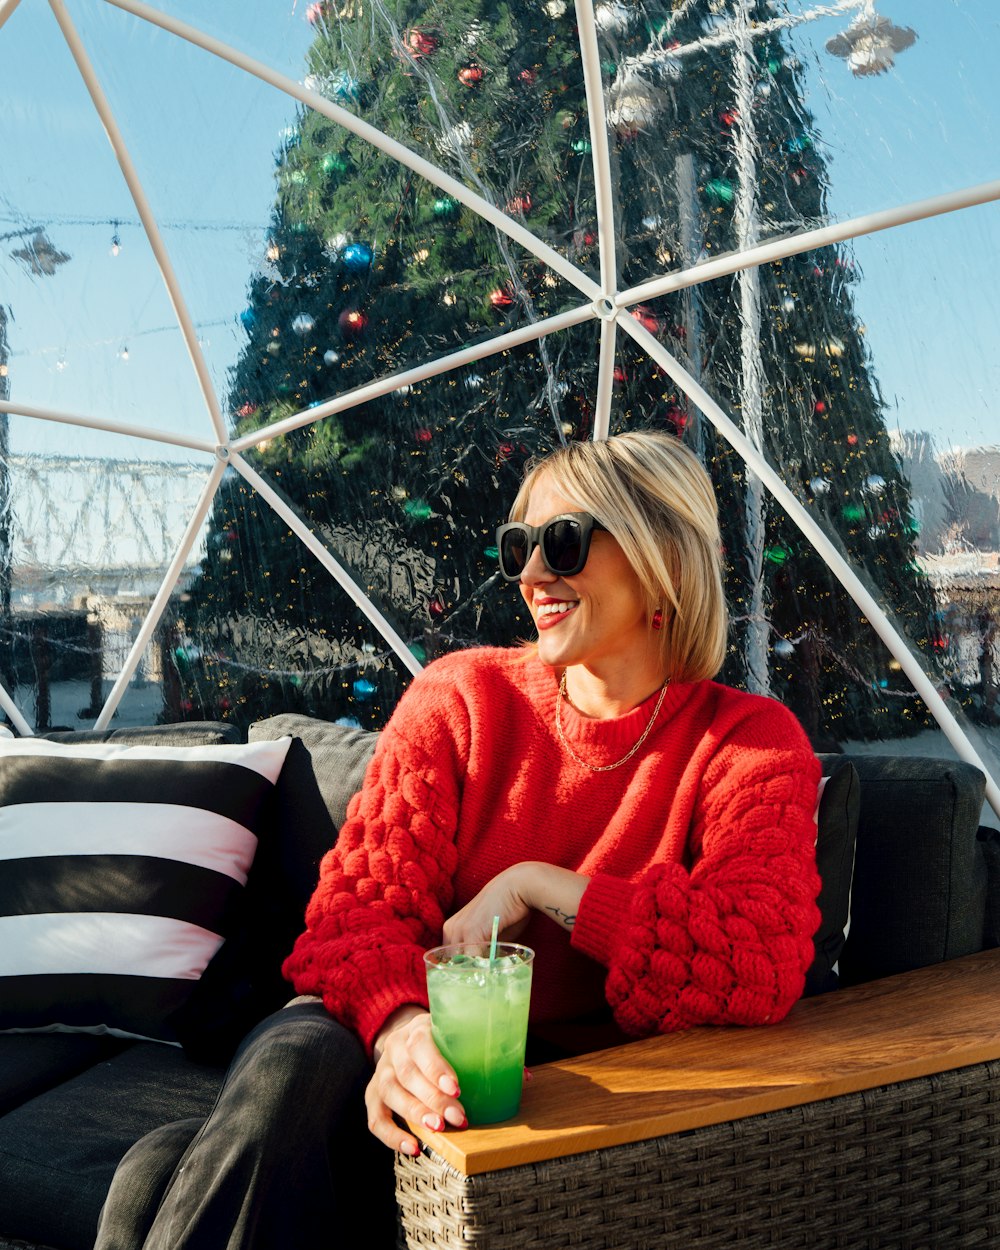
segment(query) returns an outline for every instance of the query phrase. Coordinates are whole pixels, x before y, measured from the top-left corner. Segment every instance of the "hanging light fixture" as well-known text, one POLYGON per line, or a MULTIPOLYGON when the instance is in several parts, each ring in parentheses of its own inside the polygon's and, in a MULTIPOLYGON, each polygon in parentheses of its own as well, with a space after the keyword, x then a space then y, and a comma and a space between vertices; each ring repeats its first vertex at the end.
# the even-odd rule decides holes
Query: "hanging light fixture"
POLYGON ((898 26, 875 11, 874 0, 866 0, 862 8, 845 31, 826 42, 826 50, 833 55, 846 59, 853 75, 857 77, 876 75, 887 71, 894 65, 895 54, 912 46, 918 36, 912 28, 898 26))

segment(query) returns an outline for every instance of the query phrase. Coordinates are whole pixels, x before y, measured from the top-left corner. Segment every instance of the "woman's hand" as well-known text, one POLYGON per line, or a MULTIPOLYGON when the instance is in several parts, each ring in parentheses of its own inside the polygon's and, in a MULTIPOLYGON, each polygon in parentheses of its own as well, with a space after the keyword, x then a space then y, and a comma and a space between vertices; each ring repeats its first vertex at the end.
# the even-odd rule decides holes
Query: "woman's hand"
POLYGON ((467 904, 446 921, 443 928, 443 941, 447 943, 488 941, 491 937, 493 917, 500 916, 499 937, 506 941, 516 941, 526 926, 532 910, 540 911, 567 929, 572 929, 580 901, 590 878, 560 867, 536 861, 523 861, 499 873, 467 904))
POLYGON ((369 1130, 391 1149, 414 1157, 419 1151, 419 1143, 413 1135, 400 1127, 393 1118, 393 1112, 412 1122, 422 1122, 428 1129, 440 1131, 448 1124, 458 1128, 466 1127, 465 1111, 457 1100, 460 1091, 454 1071, 443 1058, 432 1038, 430 1013, 416 1005, 398 1009, 385 1023, 375 1042, 376 1067, 365 1093, 369 1130))

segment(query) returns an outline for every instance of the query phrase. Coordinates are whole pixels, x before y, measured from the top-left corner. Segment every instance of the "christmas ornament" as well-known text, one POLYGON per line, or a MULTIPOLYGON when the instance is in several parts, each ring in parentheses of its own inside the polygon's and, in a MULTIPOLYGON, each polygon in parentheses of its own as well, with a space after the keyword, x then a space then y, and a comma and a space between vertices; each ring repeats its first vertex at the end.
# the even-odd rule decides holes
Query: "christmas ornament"
POLYGON ((431 55, 438 49, 440 41, 436 34, 423 31, 417 28, 411 28, 404 34, 404 44, 411 57, 418 59, 431 55))
POLYGON ((243 326, 248 332, 252 330, 257 320, 256 314, 252 308, 246 308, 239 314, 239 318, 243 326))
POLYGON ((826 477, 813 477, 809 483, 809 488, 814 496, 821 496, 826 494, 830 491, 832 484, 826 477))
POLYGON ((897 26, 888 19, 877 14, 872 0, 868 0, 861 11, 853 20, 845 31, 827 41, 826 50, 831 54, 846 60, 851 73, 857 77, 876 75, 887 71, 894 65, 895 54, 912 46, 917 37, 913 28, 897 26))
POLYGON ((505 206, 507 213, 514 215, 526 215, 531 211, 532 202, 530 194, 524 194, 515 196, 508 200, 505 206))
POLYGON ((775 643, 773 649, 776 656, 783 659, 787 659, 794 655, 795 647, 791 641, 782 638, 775 643))
POLYGON ((464 381, 465 387, 470 390, 479 390, 483 385, 485 380, 483 376, 479 374, 471 374, 464 381))
POLYGON ((446 219, 450 219, 456 217, 460 211, 460 206, 459 201, 449 196, 444 196, 435 200, 433 204, 433 211, 435 216, 446 219))
POLYGON ((345 268, 353 272, 358 272, 368 269, 373 261, 373 249, 367 244, 356 242, 348 244, 342 251, 341 259, 345 268))
POLYGON ((368 700, 377 691, 377 687, 365 678, 359 678, 354 682, 352 687, 354 694, 359 700, 364 701, 368 700))
POLYGON ((735 192, 731 183, 727 180, 720 178, 716 178, 708 181, 705 185, 705 193, 711 200, 720 205, 732 203, 735 197, 735 192))
POLYGON ((545 0, 543 7, 545 14, 554 20, 557 19, 565 14, 568 6, 566 0, 545 0))
POLYGON ((329 348, 324 354, 323 359, 325 364, 331 366, 337 363, 340 359, 339 354, 335 351, 329 348))
POLYGON ((814 405, 814 414, 822 416, 827 412, 827 406, 825 402, 819 399, 814 405))
POLYGON ((357 79, 346 71, 340 70, 330 76, 327 87, 323 94, 331 93, 332 97, 342 103, 357 103, 360 98, 360 85, 357 79))
POLYGON ((650 309, 644 305, 639 305, 630 311, 630 315, 645 329, 652 334, 658 334, 662 329, 662 323, 660 318, 650 309))
POLYGON ((271 340, 266 346, 266 350, 268 354, 275 356, 279 354, 281 349, 280 345, 276 340, 271 340))
POLYGON ((485 72, 482 67, 476 64, 472 64, 459 69, 457 76, 459 81, 465 86, 470 88, 477 87, 482 81, 485 75, 485 72))
POLYGON ((305 13, 306 19, 310 25, 315 25, 326 18, 329 8, 328 4, 323 2, 310 3, 306 8, 305 13))
POLYGON ((326 238, 324 249, 324 253, 330 260, 336 260, 349 242, 348 236, 344 234, 340 234, 326 238))
POLYGON ((796 308, 796 303, 793 297, 788 296, 783 299, 782 306, 784 313, 791 313, 796 308))
POLYGON ((445 613, 446 609, 444 604, 440 598, 435 596, 428 603, 428 609, 429 615, 433 618, 439 618, 445 613))
POLYGON ((237 411, 237 415, 241 418, 247 418, 253 414, 256 411, 257 405, 246 401, 237 411))
POLYGON ((349 309, 342 312, 338 318, 338 324, 343 334, 347 336, 358 336, 362 334, 368 323, 368 318, 363 312, 357 309, 349 309))
POLYGON ((881 475, 875 474, 870 474, 864 481, 863 488, 866 493, 877 495, 882 493, 886 487, 886 480, 881 475))
POLYGON ((851 523, 855 523, 864 519, 866 514, 864 508, 857 504, 847 504, 842 510, 842 515, 844 519, 851 523))
POLYGON ((353 717, 344 716, 336 719, 335 724, 345 727, 355 729, 361 729, 363 728, 360 721, 353 717))
POLYGON ((786 547, 778 545, 766 548, 763 553, 765 560, 778 566, 785 564, 792 554, 786 547))
POLYGON ((506 308, 512 305, 514 301, 510 289, 506 287, 494 289, 489 295, 489 301, 493 307, 499 309, 506 308))
POLYGON ((531 68, 525 68, 520 71, 518 75, 518 80, 527 86, 533 86, 537 81, 537 72, 531 68))
POLYGON ((421 427, 416 430, 414 434, 415 440, 419 443, 426 444, 432 441, 433 435, 431 430, 425 427, 421 427))
POLYGON ((309 333, 315 328, 315 321, 313 317, 305 313, 300 313, 292 320, 291 327, 294 332, 302 338, 309 333))
POLYGON ((661 100, 659 93, 635 73, 630 72, 617 79, 607 94, 607 112, 608 122, 620 137, 626 137, 651 128, 660 110, 661 100))
POLYGON ((409 500, 403 505, 403 509, 406 514, 414 520, 423 521, 429 519, 432 515, 432 510, 429 504, 424 500, 419 499, 415 500, 409 500))
POLYGON ((348 168, 348 162, 345 156, 340 153, 326 152, 322 158, 321 163, 321 167, 323 172, 328 175, 339 174, 345 173, 348 168))
POLYGON ((847 436, 847 443, 853 447, 857 445, 859 440, 856 433, 849 433, 847 436))

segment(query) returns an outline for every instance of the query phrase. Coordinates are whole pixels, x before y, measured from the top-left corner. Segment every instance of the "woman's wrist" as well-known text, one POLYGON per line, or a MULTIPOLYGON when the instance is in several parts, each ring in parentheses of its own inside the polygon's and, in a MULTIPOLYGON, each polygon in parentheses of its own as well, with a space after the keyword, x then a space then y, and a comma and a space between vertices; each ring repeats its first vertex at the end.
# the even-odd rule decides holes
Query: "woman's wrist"
POLYGON ((521 866, 526 872, 524 896, 529 906, 547 916, 566 930, 573 930, 579 905, 590 879, 589 877, 558 866, 530 860, 521 866))
POLYGON ((426 1013, 426 1008, 416 1004, 405 1004, 394 1011, 391 1015, 387 1017, 374 1039, 373 1050, 376 1062, 381 1055, 388 1037, 397 1029, 404 1026, 417 1016, 426 1013))

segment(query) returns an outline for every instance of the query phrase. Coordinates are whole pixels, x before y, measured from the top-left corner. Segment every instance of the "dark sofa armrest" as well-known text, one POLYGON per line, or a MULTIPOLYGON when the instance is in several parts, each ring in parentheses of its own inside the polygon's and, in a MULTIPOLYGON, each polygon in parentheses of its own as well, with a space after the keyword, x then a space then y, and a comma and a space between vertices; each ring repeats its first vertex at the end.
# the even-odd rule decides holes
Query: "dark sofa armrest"
POLYGON ((988 874, 984 846, 977 836, 986 782, 980 770, 964 762, 920 757, 850 755, 861 782, 861 799, 851 906, 850 930, 840 962, 841 984, 854 984, 933 964, 982 950, 987 924, 988 874))

